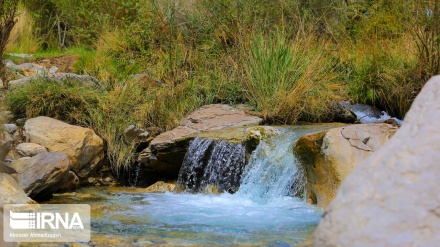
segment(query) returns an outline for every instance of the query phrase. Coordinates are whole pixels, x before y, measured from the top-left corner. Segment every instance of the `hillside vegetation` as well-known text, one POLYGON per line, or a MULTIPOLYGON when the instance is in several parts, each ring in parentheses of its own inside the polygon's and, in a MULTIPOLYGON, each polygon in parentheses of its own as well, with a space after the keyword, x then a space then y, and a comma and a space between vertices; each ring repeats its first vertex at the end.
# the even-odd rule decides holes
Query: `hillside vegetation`
POLYGON ((106 92, 80 87, 74 83, 68 83, 62 87, 41 82, 9 94, 8 100, 15 114, 30 117, 44 114, 94 128, 107 142, 111 161, 116 165, 130 164, 132 149, 122 142, 121 133, 131 123, 143 128, 156 127, 163 131, 173 129, 185 115, 206 103, 244 104, 271 123, 292 124, 299 121, 322 122, 331 101, 346 100, 374 105, 392 115, 402 118, 426 80, 440 70, 440 34, 438 0, 357 0, 278 0, 191 0, 187 1, 169 0, 74 0, 24 0, 20 3, 18 20, 6 49, 10 52, 35 53, 39 56, 54 56, 73 52, 81 56, 76 66, 77 73, 89 74, 99 79, 106 88, 106 92), (136 74, 142 74, 141 80, 132 77, 136 74))

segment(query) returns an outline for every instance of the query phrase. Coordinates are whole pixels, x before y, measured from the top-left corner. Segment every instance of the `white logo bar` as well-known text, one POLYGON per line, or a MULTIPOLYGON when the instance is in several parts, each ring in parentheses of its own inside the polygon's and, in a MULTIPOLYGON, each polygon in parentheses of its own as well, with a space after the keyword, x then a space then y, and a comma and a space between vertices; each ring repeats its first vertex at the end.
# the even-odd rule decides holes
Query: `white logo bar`
POLYGON ((30 210, 31 205, 25 204, 8 204, 4 206, 3 224, 4 228, 3 237, 5 242, 90 242, 90 206, 86 204, 43 204, 35 206, 30 210))

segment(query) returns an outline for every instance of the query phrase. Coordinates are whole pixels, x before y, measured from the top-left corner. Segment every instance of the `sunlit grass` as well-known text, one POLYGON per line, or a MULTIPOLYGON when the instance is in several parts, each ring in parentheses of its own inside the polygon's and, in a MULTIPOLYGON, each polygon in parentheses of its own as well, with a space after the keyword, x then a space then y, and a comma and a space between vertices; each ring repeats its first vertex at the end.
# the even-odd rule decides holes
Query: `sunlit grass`
MULTIPOLYGON (((91 23, 92 19, 84 20, 76 16, 70 16, 77 25, 73 30, 100 35, 93 37, 69 37, 76 42, 66 49, 41 49, 39 40, 33 36, 35 25, 23 25, 24 21, 31 23, 31 16, 23 14, 10 43, 11 53, 34 53, 35 59, 73 54, 79 55, 74 72, 94 76, 105 86, 107 93, 84 90, 74 85, 35 84, 9 94, 10 105, 18 115, 29 117, 44 114, 91 127, 106 140, 110 159, 115 168, 131 164, 133 148, 122 142, 121 136, 126 126, 134 124, 142 128, 154 127, 163 132, 177 126, 183 117, 200 106, 211 103, 244 104, 270 122, 292 124, 302 121, 322 121, 328 112, 329 103, 343 99, 358 103, 372 104, 393 115, 403 117, 438 60, 438 46, 432 33, 429 18, 423 23, 415 22, 402 5, 372 5, 367 2, 357 1, 346 6, 316 1, 317 10, 298 1, 288 0, 275 4, 268 0, 215 1, 211 0, 177 1, 160 1, 144 1, 140 6, 131 0, 125 8, 116 0, 112 6, 104 6, 102 2, 87 2, 93 6, 82 18, 97 17, 103 24, 99 28, 95 25, 85 26, 96 30, 85 30, 84 23, 91 23), (424 41, 434 47, 422 57, 418 50, 424 41), (415 25, 427 37, 416 41, 412 29, 415 25), (119 18, 109 20, 105 13, 114 11, 119 18), (108 12, 91 13, 103 7, 108 12), (31 37, 29 44, 23 42, 25 36, 31 37), (87 39, 83 46, 79 41, 87 39), (137 13, 131 16, 125 16, 129 13, 137 13)), ((23 60, 11 57, 15 62, 23 60)), ((412 4, 420 3, 410 0, 412 4)))

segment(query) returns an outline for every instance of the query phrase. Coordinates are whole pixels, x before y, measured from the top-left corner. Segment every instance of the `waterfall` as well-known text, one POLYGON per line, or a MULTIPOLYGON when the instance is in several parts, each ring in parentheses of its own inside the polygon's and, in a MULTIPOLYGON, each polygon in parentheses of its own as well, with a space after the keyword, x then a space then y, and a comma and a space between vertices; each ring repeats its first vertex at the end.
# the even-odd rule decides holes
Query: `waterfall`
POLYGON ((284 133, 272 138, 262 141, 252 154, 248 164, 245 169, 239 191, 235 194, 245 197, 257 202, 264 203, 274 199, 280 198, 284 196, 302 196, 304 191, 305 183, 304 171, 302 167, 297 165, 298 163, 293 151, 293 146, 301 136, 292 131, 284 131, 284 133))
POLYGON ((302 197, 304 192, 305 182, 304 171, 302 167, 297 165, 297 160, 293 153, 293 146, 303 133, 299 133, 289 128, 281 130, 279 135, 261 141, 257 148, 253 151, 246 167, 245 166, 245 149, 241 143, 231 143, 226 141, 210 140, 200 138, 196 138, 192 141, 186 154, 181 168, 177 182, 176 191, 199 192, 207 191, 212 192, 226 192, 233 193, 237 192, 237 196, 247 198, 257 202, 265 203, 273 199, 289 196, 302 197))
MULTIPOLYGON (((112 187, 104 188, 87 187, 83 193, 98 195, 89 199, 93 203, 102 204, 103 197, 111 203, 108 212, 99 216, 94 222, 95 227, 102 236, 115 235, 119 234, 123 238, 139 239, 139 245, 151 244, 160 245, 226 246, 296 246, 307 241, 321 218, 322 213, 320 209, 306 203, 300 196, 303 192, 305 182, 303 172, 297 164, 293 151, 293 146, 299 137, 308 133, 322 131, 331 127, 322 125, 308 126, 277 127, 279 135, 262 140, 249 158, 249 163, 245 167, 245 152, 242 144, 196 138, 191 142, 179 175, 177 187, 192 193, 142 193, 124 192, 126 188, 116 193, 112 187), (204 191, 210 187, 217 187, 220 191, 235 192, 218 194, 206 193, 195 193, 204 191)), ((98 211, 103 207, 91 207, 98 211)))
POLYGON ((206 190, 215 190, 212 192, 225 192, 233 193, 238 189, 245 162, 245 149, 241 143, 232 143, 224 141, 208 140, 200 138, 196 138, 191 142, 186 154, 181 168, 179 174, 176 187, 178 191, 183 190, 189 192, 200 192, 206 190))

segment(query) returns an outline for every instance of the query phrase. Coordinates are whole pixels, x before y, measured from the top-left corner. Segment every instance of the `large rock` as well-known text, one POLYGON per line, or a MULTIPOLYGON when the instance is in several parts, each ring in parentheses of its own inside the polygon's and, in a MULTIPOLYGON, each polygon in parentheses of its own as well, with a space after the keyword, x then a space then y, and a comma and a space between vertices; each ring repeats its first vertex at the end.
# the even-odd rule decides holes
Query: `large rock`
POLYGON ((80 179, 85 178, 100 165, 100 161, 104 158, 104 145, 103 140, 90 129, 71 125, 58 120, 46 117, 37 117, 26 121, 24 128, 26 132, 26 138, 28 142, 35 143, 44 146, 51 152, 62 152, 69 156, 70 164, 70 169, 76 173, 80 179))
POLYGON ((0 173, 0 209, 1 207, 2 209, 5 204, 21 204, 36 203, 30 198, 29 198, 20 186, 12 176, 8 174, 2 173, 0 173))
POLYGON ((296 145, 295 149, 306 169, 308 182, 306 190, 309 203, 316 204, 325 209, 333 199, 342 181, 346 178, 353 168, 379 149, 396 131, 396 127, 383 123, 381 124, 367 124, 353 125, 345 127, 332 129, 325 132, 309 134, 300 138, 296 145))
POLYGON ((151 143, 152 149, 161 150, 171 148, 183 140, 191 139, 201 133, 211 131, 228 129, 236 127, 241 127, 245 126, 258 125, 264 120, 261 118, 249 115, 240 110, 239 110, 227 105, 217 104, 207 105, 200 108, 187 116, 178 127, 170 131, 163 133, 155 138, 151 143))
POLYGON ((324 247, 367 246, 386 246, 390 247, 411 246, 439 246, 440 240, 440 198, 439 194, 440 182, 440 130, 439 126, 440 116, 440 75, 428 81, 414 102, 406 116, 402 126, 393 137, 384 146, 355 168, 342 184, 334 200, 329 206, 320 223, 314 237, 314 246, 324 247))
POLYGON ((187 116, 178 127, 170 131, 161 134, 151 141, 149 148, 143 151, 140 157, 145 168, 150 170, 162 172, 168 174, 175 178, 178 173, 190 141, 198 136, 208 138, 212 136, 217 137, 224 137, 221 139, 236 139, 241 141, 245 138, 244 127, 249 126, 254 126, 258 125, 263 121, 261 118, 249 115, 242 111, 227 105, 218 104, 214 104, 202 107, 187 116), (238 139, 237 139, 237 133, 240 137, 238 139))
POLYGON ((61 187, 65 182, 69 180, 69 160, 66 154, 58 152, 53 153, 45 152, 47 153, 42 153, 31 158, 22 158, 12 162, 10 166, 18 172, 17 179, 19 184, 30 197, 36 200, 45 199, 49 197, 61 187))

